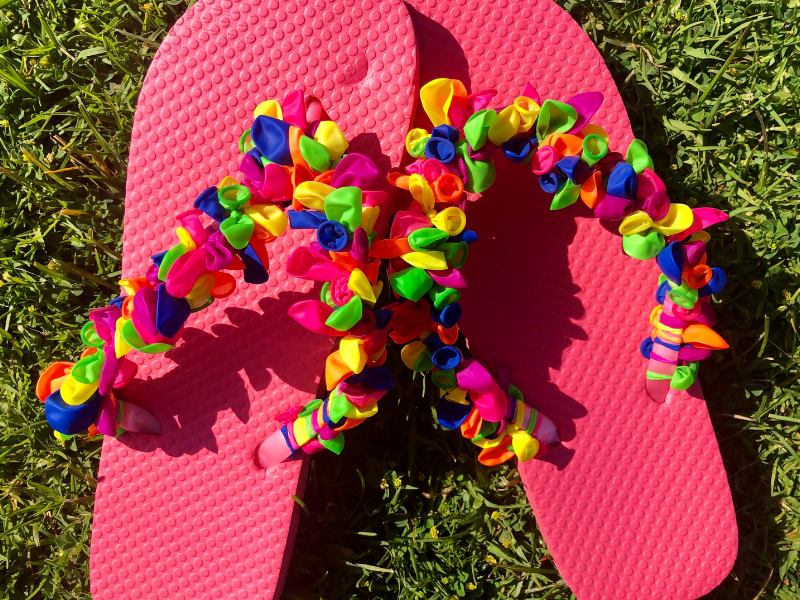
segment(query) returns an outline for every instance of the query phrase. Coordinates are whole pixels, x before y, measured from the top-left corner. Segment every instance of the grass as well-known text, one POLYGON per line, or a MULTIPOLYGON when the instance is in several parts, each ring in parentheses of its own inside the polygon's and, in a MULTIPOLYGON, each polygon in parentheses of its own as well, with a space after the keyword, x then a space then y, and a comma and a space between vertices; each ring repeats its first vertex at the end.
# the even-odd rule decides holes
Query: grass
MULTIPOLYGON (((621 91, 637 135, 645 138, 674 199, 726 209, 733 218, 717 230, 710 256, 729 273, 729 286, 719 299, 720 329, 733 348, 702 365, 708 400, 734 496, 740 532, 739 557, 732 573, 710 599, 800 599, 800 356, 797 331, 800 263, 798 222, 800 114, 800 1, 721 0, 671 2, 560 0, 600 47, 621 91)), ((181 2, 114 0, 0 0, 0 419, 0 599, 88 598, 88 558, 94 486, 100 443, 79 439, 61 447, 52 436, 31 388, 42 365, 76 355, 80 322, 89 307, 104 304, 116 288, 127 146, 137 94, 149 60, 171 24, 187 6, 181 2)), ((304 500, 305 510, 285 598, 571 598, 549 557, 513 468, 483 469, 472 460, 473 448, 435 429, 420 380, 402 382, 403 404, 389 402, 369 426, 352 431, 345 461, 318 454, 304 500)))

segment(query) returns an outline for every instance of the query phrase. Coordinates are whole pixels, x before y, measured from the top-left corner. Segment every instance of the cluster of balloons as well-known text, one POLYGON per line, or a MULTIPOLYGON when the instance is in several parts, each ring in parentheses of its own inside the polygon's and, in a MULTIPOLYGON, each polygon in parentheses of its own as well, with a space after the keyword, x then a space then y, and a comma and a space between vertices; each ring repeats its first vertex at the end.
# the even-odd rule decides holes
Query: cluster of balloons
POLYGON ((314 241, 294 249, 287 263, 288 275, 322 283, 320 298, 297 302, 288 313, 309 330, 340 339, 324 365, 328 396, 279 414, 280 428, 258 448, 258 461, 266 468, 298 453, 327 449, 339 454, 344 446, 343 432, 377 413, 377 403, 394 385, 394 373, 384 366, 389 340, 401 346, 401 360, 408 369, 427 374, 439 391, 437 418, 442 428, 457 429, 480 448, 479 461, 492 466, 514 457, 524 461, 541 456, 560 439, 554 423, 526 403, 521 392, 504 376, 490 373, 471 353, 458 325, 462 312, 459 300, 466 283, 461 270, 478 235, 466 227, 466 193, 482 193, 494 183, 497 156, 529 166, 557 210, 581 200, 600 218, 619 221, 624 253, 639 260, 656 259, 662 273, 652 320, 653 332, 640 348, 648 359, 647 390, 656 401, 663 401, 671 389, 686 389, 695 381, 698 361, 728 344, 710 329, 715 318, 708 299, 726 284, 723 271, 706 266, 707 227, 728 218, 720 211, 671 203, 642 141, 633 140, 625 155, 610 151, 608 134, 590 121, 604 99, 600 93, 579 94, 565 102, 541 99, 529 83, 510 106, 489 110, 495 89, 469 95, 460 81, 439 78, 421 88, 421 103, 433 125, 432 130, 412 129, 405 145, 414 162, 387 177, 389 184, 409 191, 412 201, 404 210, 391 211, 376 164, 366 155, 347 152, 349 144, 340 128, 328 118, 320 102, 295 90, 282 101, 270 100, 257 105, 253 125, 239 140, 243 155, 238 179, 229 177, 198 195, 193 209, 177 215, 176 246, 153 257, 146 276, 121 281, 125 295, 90 313, 81 335, 87 347, 77 363, 59 362, 47 368, 36 386, 48 420, 60 438, 83 432, 112 435, 127 430, 161 433, 158 421, 143 409, 122 402, 113 392, 135 378, 136 364, 125 356, 130 352, 161 353, 175 346, 190 315, 235 292, 234 271, 241 271, 245 283, 265 283, 269 277, 267 244, 290 228, 315 230, 314 241), (385 283, 389 302, 381 307, 385 283))

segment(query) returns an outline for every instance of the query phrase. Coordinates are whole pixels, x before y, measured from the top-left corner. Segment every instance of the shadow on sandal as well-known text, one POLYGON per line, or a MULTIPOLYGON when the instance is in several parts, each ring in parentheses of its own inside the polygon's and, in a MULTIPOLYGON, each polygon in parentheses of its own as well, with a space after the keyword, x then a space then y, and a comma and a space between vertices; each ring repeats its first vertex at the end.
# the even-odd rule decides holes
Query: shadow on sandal
MULTIPOLYGON (((169 456, 192 455, 204 448, 218 453, 217 437, 222 433, 214 430, 220 412, 230 410, 242 424, 259 417, 269 407, 261 407, 257 395, 270 387, 275 376, 293 389, 312 394, 317 391, 317 383, 309 374, 308 363, 320 366, 314 373, 322 373, 325 358, 333 341, 307 330, 286 315, 293 303, 315 296, 313 291, 307 294, 296 292, 282 293, 276 298, 267 297, 260 300, 255 308, 231 306, 224 308, 226 319, 206 329, 188 326, 182 343, 151 365, 157 369, 160 362, 177 364, 176 368, 155 379, 144 372, 125 389, 124 398, 153 412, 162 424, 165 433, 158 437, 126 432, 119 441, 136 450, 151 451, 160 447, 169 456), (220 357, 225 357, 224 368, 216 364, 220 357)), ((269 415, 289 407, 288 401, 285 407, 270 407, 269 415)), ((243 285, 240 294, 248 292, 248 285, 243 285)))

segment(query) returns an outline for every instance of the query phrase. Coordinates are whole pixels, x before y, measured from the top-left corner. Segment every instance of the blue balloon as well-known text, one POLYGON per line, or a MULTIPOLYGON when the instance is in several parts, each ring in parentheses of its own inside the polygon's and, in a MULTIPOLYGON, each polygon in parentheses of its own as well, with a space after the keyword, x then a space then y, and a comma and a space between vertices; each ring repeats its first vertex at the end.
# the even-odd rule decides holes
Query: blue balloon
POLYGON ((464 241, 469 245, 477 241, 478 237, 476 232, 472 230, 464 230, 459 234, 455 236, 451 236, 448 241, 455 242, 459 242, 464 241))
POLYGON ((454 144, 459 141, 459 130, 455 127, 445 124, 434 127, 431 133, 431 138, 438 138, 447 140, 454 144))
POLYGON ((671 288, 668 281, 664 280, 666 281, 662 281, 655 293, 655 298, 658 304, 663 304, 666 298, 667 293, 669 292, 671 288))
POLYGON ((251 156, 256 162, 257 166, 263 174, 264 166, 262 160, 262 156, 257 148, 253 148, 246 153, 251 156))
POLYGON ((684 265, 684 251, 681 243, 677 241, 671 243, 658 254, 656 258, 658 266, 667 278, 672 282, 681 286, 682 273, 684 265))
POLYGON ((226 219, 226 214, 225 210, 219 202, 217 194, 218 189, 215 185, 203 190, 193 203, 194 208, 202 210, 207 215, 220 223, 226 219))
POLYGON ((639 351, 644 358, 649 360, 653 348, 654 342, 652 338, 648 337, 641 342, 639 351))
POLYGON ((110 306, 116 306, 120 311, 121 309, 125 299, 125 297, 114 297, 116 298, 111 299, 109 303, 110 306))
POLYGON ((244 249, 239 250, 239 254, 245 266, 243 273, 243 277, 246 282, 252 284, 266 283, 269 279, 268 269, 264 266, 260 258, 249 243, 244 249))
POLYGON ((254 120, 251 130, 251 137, 257 149, 266 159, 274 163, 285 166, 293 166, 289 140, 289 133, 290 123, 264 115, 260 115, 254 120))
POLYGON ((445 329, 449 329, 456 325, 461 318, 462 308, 458 302, 454 302, 447 305, 438 312, 435 308, 431 308, 431 316, 435 322, 442 325, 445 329))
POLYGON ((447 139, 439 137, 431 137, 427 142, 425 148, 425 157, 431 159, 435 159, 445 164, 450 163, 455 157, 456 153, 454 144, 447 139))
POLYGON ((317 227, 317 240, 322 248, 328 251, 339 252, 344 250, 347 246, 349 242, 349 234, 347 229, 341 222, 330 220, 326 220, 317 227))
POLYGON ((722 269, 716 267, 712 269, 712 280, 698 290, 698 297, 706 297, 719 292, 724 288, 727 282, 727 278, 726 275, 722 269))
POLYGON ((74 435, 86 430, 95 422, 100 406, 102 397, 97 391, 84 403, 77 405, 67 404, 62 398, 60 390, 57 390, 45 399, 45 412, 46 420, 54 430, 64 435, 74 435))
POLYGON ((635 199, 638 191, 638 180, 637 175, 633 167, 629 164, 625 162, 619 162, 614 167, 609 176, 606 186, 606 191, 609 195, 632 200, 635 199))
POLYGON ((541 188, 545 193, 554 194, 564 185, 567 179, 563 174, 555 170, 551 170, 551 171, 539 177, 539 183, 541 188))
POLYGON ((437 405, 437 419, 442 427, 446 429, 457 429, 467 419, 472 410, 472 403, 466 404, 462 404, 447 400, 443 397, 439 401, 437 405))
POLYGON ((165 284, 160 284, 157 289, 156 322, 156 327, 159 334, 169 338, 175 337, 188 319, 191 314, 191 308, 188 301, 184 298, 177 298, 169 294, 165 284))
POLYGON ((151 259, 154 264, 159 267, 160 267, 164 257, 167 253, 167 251, 165 251, 152 255, 151 254, 151 259))
POLYGON ((443 370, 454 369, 462 363, 462 356, 459 350, 455 346, 445 345, 433 352, 431 360, 435 366, 443 370))
POLYGON ((568 156, 555 163, 555 168, 570 180, 573 184, 582 185, 591 175, 594 171, 588 167, 586 163, 580 160, 580 156, 568 156))
POLYGON ((527 158, 531 151, 536 145, 538 141, 533 133, 523 137, 513 138, 501 144, 500 148, 507 159, 513 163, 521 163, 527 158))
POLYGON ((427 337, 423 340, 423 344, 424 344, 430 348, 437 349, 445 346, 445 344, 436 333, 433 333, 427 337))
POLYGON ((289 219, 290 225, 292 229, 316 229, 327 220, 327 218, 324 213, 315 211, 299 211, 289 210, 287 213, 289 219))
POLYGON ((371 367, 362 372, 366 373, 362 384, 369 389, 382 390, 390 390, 394 387, 395 381, 393 372, 388 368, 381 366, 374 367, 371 367))
POLYGON ((391 320, 393 316, 393 312, 391 310, 381 309, 383 310, 373 311, 376 319, 376 329, 385 330, 391 320))

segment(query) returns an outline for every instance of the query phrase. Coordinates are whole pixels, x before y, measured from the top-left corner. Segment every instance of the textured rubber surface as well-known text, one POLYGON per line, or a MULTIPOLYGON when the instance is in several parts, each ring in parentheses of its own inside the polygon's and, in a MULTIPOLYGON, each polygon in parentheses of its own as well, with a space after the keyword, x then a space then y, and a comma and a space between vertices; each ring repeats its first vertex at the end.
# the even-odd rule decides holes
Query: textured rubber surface
MULTIPOLYGON (((92 594, 95 600, 223 598, 233 600, 274 598, 280 587, 284 550, 291 547, 292 515, 307 461, 296 461, 263 471, 252 464, 256 446, 277 428, 273 420, 280 411, 313 398, 333 341, 303 329, 285 314, 292 303, 309 297, 312 286, 286 276, 286 255, 305 238, 302 232, 289 232, 269 246, 272 277, 267 284, 253 286, 241 283, 235 295, 190 318, 182 345, 164 355, 149 358, 135 353, 140 378, 125 389, 125 398, 149 408, 165 425, 162 438, 132 434, 104 441, 97 487, 90 566, 92 594)), ((319 0, 200 0, 178 21, 156 54, 146 78, 135 115, 127 183, 123 276, 143 275, 150 255, 176 244, 174 215, 188 208, 199 192, 238 170, 238 140, 259 101, 283 97, 295 87, 319 98, 351 141, 351 151, 367 152, 385 172, 400 161, 415 99, 416 47, 409 15, 400 0, 330 2, 319 0)))
MULTIPOLYGON (((696 598, 713 589, 731 570, 737 551, 737 528, 727 478, 700 388, 672 397, 659 407, 644 392, 646 362, 638 353, 639 342, 647 335, 658 271, 622 254, 620 235, 605 228, 582 203, 553 213, 529 168, 502 161, 494 188, 467 209, 468 225, 480 235, 464 271, 470 288, 462 297, 463 327, 477 358, 491 366, 505 364, 527 400, 553 418, 566 441, 542 460, 520 465, 521 474, 549 549, 562 576, 580 600, 696 598)), ((610 133, 612 150, 624 151, 633 136, 623 103, 598 50, 571 17, 550 0, 487 2, 455 0, 412 1, 410 10, 418 41, 421 84, 441 76, 462 79, 470 92, 499 88, 493 107, 508 105, 529 80, 543 97, 564 100, 579 92, 599 90, 606 98, 595 120, 610 133)), ((418 110, 415 126, 424 126, 427 117, 418 110)))

